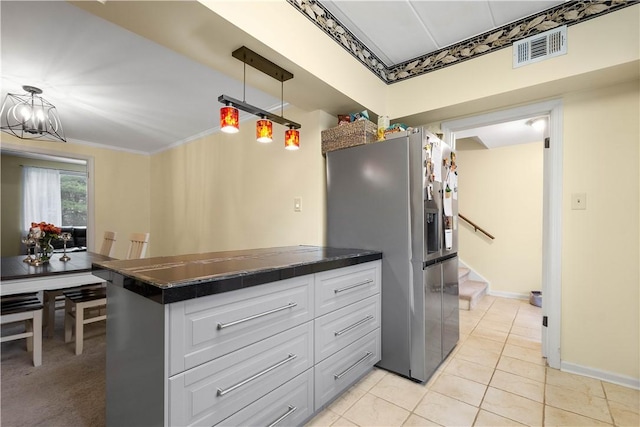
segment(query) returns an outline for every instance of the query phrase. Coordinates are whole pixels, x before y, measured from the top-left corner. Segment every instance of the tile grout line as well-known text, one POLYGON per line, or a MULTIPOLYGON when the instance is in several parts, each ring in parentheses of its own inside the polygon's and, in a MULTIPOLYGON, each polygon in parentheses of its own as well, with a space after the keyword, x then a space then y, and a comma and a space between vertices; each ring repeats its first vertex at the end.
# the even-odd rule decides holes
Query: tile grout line
POLYGON ((599 381, 604 395, 605 396, 605 400, 609 413, 612 423, 613 426, 617 426, 617 424, 615 418, 611 409, 609 398, 606 391, 603 381, 599 381))
MULTIPOLYGON (((491 386, 491 383, 495 375, 499 362, 503 355, 505 346, 507 342, 513 326, 513 322, 515 321, 515 315, 514 318, 511 322, 511 325, 507 333, 507 337, 502 345, 502 349, 499 356, 495 366, 494 366, 492 374, 486 387, 485 391, 481 400, 479 404, 477 413, 472 424, 474 426, 480 413, 482 409, 482 405, 484 402, 488 391, 491 386)), ((494 414, 502 417, 507 418, 499 414, 494 414)), ((486 411, 492 413, 494 412, 488 411, 486 411)))
MULTIPOLYGON (((511 334, 521 309, 522 307, 518 306, 510 322, 510 326, 506 336, 505 341, 496 341, 490 338, 479 336, 474 336, 475 338, 488 341, 497 342, 502 344, 498 359, 498 360, 492 369, 493 371, 491 377, 486 385, 470 379, 456 375, 452 373, 450 375, 458 377, 476 383, 481 384, 486 387, 483 397, 480 402, 472 424, 473 426, 477 421, 480 410, 484 410, 480 407, 484 401, 486 395, 497 369, 498 371, 497 365, 504 354, 504 350, 511 334)), ((413 407, 413 409, 407 409, 395 403, 371 393, 374 387, 381 382, 384 377, 384 375, 370 387, 364 394, 345 409, 345 413, 364 397, 364 395, 369 394, 374 398, 380 399, 392 405, 408 412, 408 416, 402 422, 404 425, 412 415, 426 419, 431 422, 435 422, 429 418, 422 417, 421 415, 415 413, 415 410, 426 395, 430 392, 440 394, 442 394, 434 390, 429 386, 425 384, 426 392, 413 407)), ((483 312, 474 326, 467 335, 467 338, 473 335, 473 332, 477 329, 479 324, 487 314, 490 314, 489 311, 492 307, 495 301, 494 299, 486 310, 478 310, 483 312)), ((441 370, 436 377, 436 382, 445 372, 446 367, 450 364, 455 355, 451 354, 437 370, 441 370)), ((336 412, 334 412, 338 418, 332 425, 336 425, 340 418, 343 418, 355 424, 352 420, 336 412)), ((468 403, 453 397, 443 394, 445 396, 469 405, 468 403)), ((510 418, 504 416, 490 411, 486 411, 509 420, 510 418)), ((480 364, 462 359, 464 361, 474 365, 485 366, 480 364)), ((543 392, 543 420, 544 418, 544 402, 546 397, 543 392)), ((527 349, 530 348, 512 344, 515 346, 527 349)), ((546 366, 545 368, 545 383, 546 385, 546 366)), ((462 345, 466 342, 466 338, 461 344, 462 345)), ((526 360, 517 359, 526 362, 526 360)), ((510 392, 506 390, 502 390, 506 392, 510 392)), ((519 396, 522 397, 529 399, 523 396, 519 396)), ((514 332, 513 335, 517 335, 514 332)))
MULTIPOLYGON (((464 402, 458 399, 448 396, 431 389, 431 386, 426 386, 426 384, 433 378, 430 378, 425 384, 427 391, 416 404, 413 408, 413 409, 409 411, 409 415, 403 422, 403 426, 411 416, 412 415, 425 419, 436 424, 440 425, 442 425, 429 418, 424 417, 421 415, 417 414, 413 411, 418 407, 420 403, 429 392, 440 394, 443 396, 456 400, 462 403, 469 404, 466 402, 464 402)), ((467 339, 475 329, 480 321, 486 314, 489 308, 487 308, 487 309, 484 313, 480 318, 476 324, 472 329, 468 335, 467 333, 467 339)), ((471 425, 472 427, 475 422, 479 413, 480 408, 478 406, 478 410, 471 425)), ((444 372, 444 369, 442 372, 438 373, 436 380, 441 377, 441 376, 444 372)), ((452 352, 449 357, 453 358, 455 356, 452 352)), ((389 403, 393 404, 393 403, 381 398, 381 399, 386 401, 389 403)), ((447 366, 451 362, 450 360, 447 362, 447 366)), ((492 301, 491 306, 493 303, 492 301)), ((468 362, 471 363, 473 362, 468 362)))
MULTIPOLYGON (((482 398, 479 403, 477 411, 473 421, 472 420, 471 426, 474 426, 476 423, 481 410, 482 403, 483 403, 490 384, 494 374, 495 374, 495 366, 484 391, 482 398)), ((488 312, 490 308, 493 304, 496 301, 494 300, 487 309, 469 335, 470 336, 488 312)), ((502 350, 499 358, 497 363, 498 363, 502 354, 502 350)), ((502 348, 504 349, 504 343, 502 348)), ((508 339, 508 333, 507 336, 508 339)), ((505 341, 506 343, 506 338, 505 341)))

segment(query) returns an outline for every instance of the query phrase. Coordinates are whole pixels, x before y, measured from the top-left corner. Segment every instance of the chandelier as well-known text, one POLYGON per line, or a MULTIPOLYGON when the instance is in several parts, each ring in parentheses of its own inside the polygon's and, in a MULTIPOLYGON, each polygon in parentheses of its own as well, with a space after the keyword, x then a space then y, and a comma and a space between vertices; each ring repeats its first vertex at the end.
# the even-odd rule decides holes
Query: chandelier
POLYGON ((66 142, 62 126, 56 108, 46 100, 40 96, 42 90, 36 87, 26 85, 21 87, 28 93, 22 94, 18 94, 8 93, 4 100, 0 113, 0 129, 17 137, 22 139, 49 140, 66 142))
POLYGON ((220 130, 227 133, 237 133, 239 129, 239 109, 259 117, 256 123, 256 141, 263 143, 273 142, 273 121, 289 128, 285 133, 285 148, 289 150, 295 150, 299 148, 299 129, 301 125, 283 117, 283 82, 292 78, 294 75, 244 46, 232 52, 232 56, 243 62, 243 100, 241 101, 223 94, 218 97, 218 102, 225 104, 220 110, 220 130), (276 115, 245 102, 246 82, 246 68, 247 64, 281 82, 281 116, 276 115))

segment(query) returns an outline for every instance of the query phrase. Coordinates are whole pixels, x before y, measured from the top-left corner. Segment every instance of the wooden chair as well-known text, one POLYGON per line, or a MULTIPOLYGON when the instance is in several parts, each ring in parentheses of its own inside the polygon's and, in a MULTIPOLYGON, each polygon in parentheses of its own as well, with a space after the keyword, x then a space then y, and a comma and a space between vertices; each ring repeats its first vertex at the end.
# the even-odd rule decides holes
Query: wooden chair
POLYGON ((79 355, 83 353, 84 331, 84 325, 90 323, 101 321, 106 319, 106 288, 102 287, 103 288, 83 289, 64 292, 65 300, 65 342, 69 343, 72 339, 74 329, 75 331, 75 354, 79 355), (91 312, 97 312, 97 315, 87 315, 91 312))
POLYGON ((145 257, 146 249, 148 244, 150 233, 132 233, 130 236, 130 243, 126 259, 137 259, 145 257))
POLYGON ((103 243, 101 248, 99 252, 101 254, 109 257, 113 257, 113 252, 115 248, 114 245, 117 236, 117 232, 105 231, 103 243))
POLYGON ((4 325, 12 323, 25 322, 25 332, 1 337, 0 342, 12 341, 19 339, 26 338, 27 351, 33 351, 33 364, 37 367, 42 364, 42 318, 43 306, 35 293, 29 293, 27 294, 5 296, 0 299, 0 324, 4 325))
MULTIPOLYGON (((59 289, 61 290, 45 291, 43 292, 45 334, 49 338, 54 337, 55 321, 55 310, 64 308, 65 296, 62 294, 70 289, 59 289)), ((100 254, 111 257, 114 250, 114 245, 117 236, 117 232, 105 231, 103 243, 99 252, 100 254)), ((71 290, 100 287, 104 285, 101 284, 97 284, 93 285, 87 285, 80 288, 74 288, 71 290)))
MULTIPOLYGON (((65 292, 65 342, 70 342, 73 336, 73 330, 75 330, 75 354, 79 355, 83 352, 84 325, 90 323, 106 319, 106 307, 107 301, 105 288, 95 289, 65 292), (98 311, 96 315, 88 316, 88 314, 92 312, 98 311)), ((130 243, 127 255, 127 259, 135 259, 142 258, 146 252, 149 238, 149 233, 133 233, 130 237, 130 243)))

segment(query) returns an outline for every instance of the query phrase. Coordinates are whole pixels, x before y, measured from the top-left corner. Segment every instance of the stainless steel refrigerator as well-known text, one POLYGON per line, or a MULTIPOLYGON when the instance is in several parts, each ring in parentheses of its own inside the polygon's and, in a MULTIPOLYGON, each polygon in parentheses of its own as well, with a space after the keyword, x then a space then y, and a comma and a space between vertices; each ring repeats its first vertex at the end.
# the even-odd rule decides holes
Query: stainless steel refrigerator
POLYGON ((385 141, 357 146, 327 153, 327 244, 332 247, 373 249, 382 251, 382 356, 379 367, 421 382, 428 380, 440 364, 456 345, 459 338, 457 233, 457 168, 454 154, 447 144, 422 128, 396 134, 385 141))

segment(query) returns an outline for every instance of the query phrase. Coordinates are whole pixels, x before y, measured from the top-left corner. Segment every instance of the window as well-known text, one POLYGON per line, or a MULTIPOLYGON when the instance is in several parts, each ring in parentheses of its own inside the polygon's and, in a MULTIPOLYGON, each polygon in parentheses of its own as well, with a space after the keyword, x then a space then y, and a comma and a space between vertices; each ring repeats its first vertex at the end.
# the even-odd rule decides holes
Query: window
POLYGON ((86 174, 66 171, 60 171, 61 209, 62 207, 62 226, 87 226, 87 179, 86 174))
POLYGON ((31 222, 38 222, 43 221, 60 226, 87 226, 87 179, 86 174, 79 172, 33 167, 23 167, 23 222, 25 231, 29 229, 31 222))

